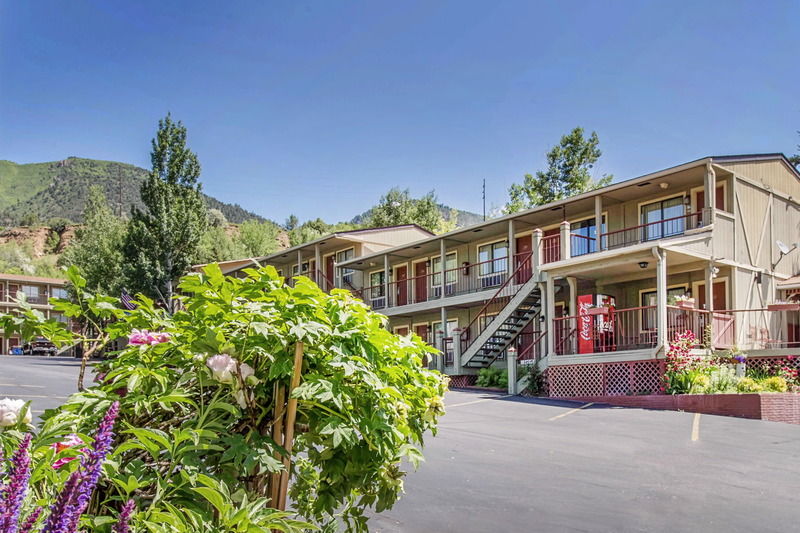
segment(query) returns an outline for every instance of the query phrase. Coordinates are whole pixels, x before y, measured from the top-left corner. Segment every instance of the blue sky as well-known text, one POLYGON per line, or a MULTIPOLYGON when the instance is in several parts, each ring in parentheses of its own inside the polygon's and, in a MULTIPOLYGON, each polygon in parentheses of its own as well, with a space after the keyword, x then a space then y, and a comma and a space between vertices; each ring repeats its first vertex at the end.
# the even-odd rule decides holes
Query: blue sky
POLYGON ((469 1, 345 2, 56 2, 0 2, 0 159, 27 162, 58 160, 71 155, 149 165, 149 143, 159 118, 169 111, 188 126, 190 147, 200 155, 205 192, 281 222, 292 212, 304 219, 320 216, 329 221, 348 219, 373 204, 392 185, 410 189, 416 196, 435 189, 441 202, 479 213, 481 179, 487 179, 487 204, 502 206, 509 184, 544 166, 544 154, 565 132, 578 125, 598 133, 604 154, 596 172, 628 178, 711 154, 796 151, 800 121, 800 49, 796 23, 800 18, 800 2, 781 2, 473 2, 469 1))

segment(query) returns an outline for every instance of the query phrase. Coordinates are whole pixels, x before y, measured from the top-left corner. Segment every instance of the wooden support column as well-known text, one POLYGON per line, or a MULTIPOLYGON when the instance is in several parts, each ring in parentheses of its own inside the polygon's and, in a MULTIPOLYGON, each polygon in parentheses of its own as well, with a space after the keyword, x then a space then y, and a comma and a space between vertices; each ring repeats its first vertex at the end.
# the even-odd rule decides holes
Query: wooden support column
POLYGON ((330 289, 324 281, 324 279, 321 274, 323 270, 321 262, 321 257, 319 243, 315 243, 314 247, 315 267, 314 278, 317 284, 324 290, 328 290, 330 289))
POLYGON ((539 269, 542 263, 542 240, 543 234, 542 230, 537 228, 533 231, 532 238, 532 255, 531 264, 533 275, 539 275, 539 269))
POLYGON ((508 251, 507 272, 509 276, 514 272, 515 268, 516 246, 515 231, 515 227, 514 220, 510 219, 508 222, 508 251))
POLYGON ((390 270, 389 257, 387 253, 384 257, 384 289, 386 305, 385 306, 387 309, 390 305, 390 294, 389 292, 390 286, 389 282, 390 278, 390 270))
POLYGON ((297 252, 297 271, 298 275, 302 275, 302 263, 303 259, 302 252, 303 251, 299 250, 297 252))
POLYGON ((705 288, 706 308, 709 312, 714 310, 713 301, 713 291, 714 277, 713 272, 715 268, 713 262, 709 262, 705 270, 705 288))
POLYGON ((566 278, 570 292, 569 297, 569 316, 578 316, 577 301, 577 279, 570 276, 566 278))
POLYGON ((665 349, 668 341, 667 336, 668 327, 667 304, 667 270, 666 251, 659 249, 654 249, 654 253, 657 254, 656 276, 657 294, 657 345, 665 349))
MULTIPOLYGON (((446 282, 445 278, 446 264, 446 249, 445 240, 443 237, 440 241, 440 256, 441 274, 440 278, 441 284, 440 295, 440 299, 445 299, 445 290, 446 282)), ((443 308, 444 316, 446 316, 446 312, 443 308)), ((459 277, 462 273, 459 271, 459 277)))
MULTIPOLYGON (((440 310, 441 330, 440 343, 438 347, 441 353, 438 362, 438 370, 444 374, 445 369, 445 355, 446 347, 445 338, 448 337, 447 324, 447 320, 448 316, 446 307, 442 306, 440 310)), ((444 292, 444 279, 443 282, 443 288, 442 292, 444 292)))
POLYGON ((571 235, 570 224, 567 220, 560 223, 560 260, 565 260, 571 258, 571 235))
POLYGON ((603 207, 602 202, 602 196, 598 194, 595 198, 595 218, 596 240, 596 250, 600 252, 603 248, 602 237, 602 211, 603 207))
POLYGON ((704 205, 702 206, 703 210, 703 225, 713 224, 716 198, 716 177, 711 162, 706 163, 706 171, 704 177, 704 205))
POLYGON ((555 334, 553 321, 555 317, 555 292, 554 281, 551 275, 546 273, 545 289, 545 326, 547 329, 547 356, 549 357, 555 355, 555 334))
POLYGON ((453 357, 453 375, 460 375, 462 372, 461 349, 461 341, 460 343, 462 329, 456 328, 451 333, 453 340, 453 345, 452 345, 454 354, 453 357))

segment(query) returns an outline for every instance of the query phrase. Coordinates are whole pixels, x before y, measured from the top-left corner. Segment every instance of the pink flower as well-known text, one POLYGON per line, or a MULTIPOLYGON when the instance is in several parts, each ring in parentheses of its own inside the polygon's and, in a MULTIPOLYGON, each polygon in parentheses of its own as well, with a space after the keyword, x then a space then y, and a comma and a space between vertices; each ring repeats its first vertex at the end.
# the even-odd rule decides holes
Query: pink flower
POLYGON ((218 354, 211 357, 207 360, 206 364, 212 372, 214 379, 223 383, 231 383, 233 380, 233 373, 235 370, 236 361, 228 354, 218 354))
POLYGON ((171 341, 171 335, 166 332, 150 332, 147 330, 142 330, 134 329, 129 337, 129 343, 133 345, 154 345, 171 341))
MULTIPOLYGON (((56 450, 56 453, 60 453, 64 450, 85 445, 84 441, 79 436, 74 434, 69 434, 66 439, 60 442, 54 443, 49 446, 56 450)), ((68 463, 78 458, 73 456, 71 457, 63 457, 56 460, 52 465, 54 469, 58 469, 68 463)), ((80 449, 81 453, 87 449, 85 447, 80 449)))

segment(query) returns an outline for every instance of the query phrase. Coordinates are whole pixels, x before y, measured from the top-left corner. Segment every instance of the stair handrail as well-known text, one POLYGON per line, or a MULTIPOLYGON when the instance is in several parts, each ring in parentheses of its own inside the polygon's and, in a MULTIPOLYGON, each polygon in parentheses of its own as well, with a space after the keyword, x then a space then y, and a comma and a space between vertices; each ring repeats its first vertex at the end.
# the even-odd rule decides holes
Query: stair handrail
MULTIPOLYGON (((466 333, 468 339, 471 326, 480 318, 491 303, 498 299, 501 293, 507 286, 526 265, 526 264, 531 262, 532 252, 527 254, 514 271, 504 282, 470 322, 461 332, 460 337, 461 342, 465 341, 464 336, 466 333)), ((481 332, 472 340, 473 344, 477 338, 481 332)), ((533 274, 531 271, 531 277, 533 274)), ((471 345, 471 342, 467 347, 471 345)))
MULTIPOLYGON (((333 282, 327 276, 322 270, 318 269, 317 268, 317 273, 319 277, 326 282, 328 287, 330 291, 331 290, 336 287, 335 286, 333 282)), ((319 285, 319 283, 317 280, 317 284, 319 285)))
POLYGON ((523 360, 528 353, 530 351, 539 343, 546 334, 548 330, 543 330, 545 331, 534 332, 534 336, 531 343, 522 351, 517 354, 517 360, 523 360))
POLYGON ((361 299, 364 300, 363 294, 362 290, 358 289, 354 286, 352 284, 349 280, 343 279, 344 282, 348 289, 349 290, 355 294, 361 299))

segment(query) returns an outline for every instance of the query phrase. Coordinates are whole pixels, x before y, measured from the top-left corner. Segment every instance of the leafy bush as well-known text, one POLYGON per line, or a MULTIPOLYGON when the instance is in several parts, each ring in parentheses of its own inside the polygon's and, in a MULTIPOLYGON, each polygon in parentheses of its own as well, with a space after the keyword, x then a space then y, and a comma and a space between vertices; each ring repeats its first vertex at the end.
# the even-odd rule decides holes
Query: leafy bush
POLYGON ((788 388, 788 385, 785 379, 779 376, 773 376, 763 380, 761 384, 765 391, 772 392, 787 392, 788 388))
POLYGON ((490 367, 488 368, 483 368, 479 370, 476 384, 480 387, 493 388, 507 388, 508 384, 508 375, 507 370, 496 367, 490 367))
MULTIPOLYGON (((105 533, 104 510, 132 497, 140 510, 132 519, 135 525, 153 532, 216 532, 301 531, 316 525, 332 532, 341 523, 350 531, 367 531, 366 509, 390 509, 403 490, 402 460, 418 465, 425 432, 435 432, 447 379, 422 367, 422 357, 432 349, 417 339, 396 336, 385 330, 385 319, 344 291, 334 290, 329 296, 304 277, 290 288, 272 267, 248 271, 245 279, 226 277, 212 264, 201 274, 187 275, 181 282, 180 310, 171 316, 140 295, 136 310, 125 312, 114 298, 85 295, 85 282, 73 269, 68 273, 79 297, 78 302, 58 301, 54 307, 68 316, 116 317, 99 339, 129 337, 130 343, 115 356, 98 365, 100 384, 70 397, 62 408, 48 413, 34 444, 34 454, 49 453, 50 445, 72 433, 85 434, 96 424, 96 413, 119 400, 121 437, 105 468, 106 477, 99 485, 84 529, 105 533), (282 512, 285 488, 289 485, 292 510, 282 512), (296 409, 296 424, 289 423, 288 411, 296 409)), ((54 321, 43 321, 34 310, 26 309, 21 317, 4 317, 1 325, 8 331, 42 334, 60 343, 74 342, 73 334, 54 321)), ((32 482, 40 484, 58 473, 45 471, 32 482)))
POLYGON ((704 392, 709 394, 718 393, 735 392, 738 380, 735 369, 728 365, 720 365, 720 366, 712 370, 709 375, 709 383, 704 392))
POLYGON ((528 382, 525 390, 529 395, 537 396, 544 393, 545 387, 545 383, 544 374, 539 370, 538 365, 534 364, 527 367, 528 375, 528 382))
POLYGON ((741 393, 753 393, 760 392, 764 389, 760 384, 753 379, 749 377, 745 377, 740 379, 736 385, 737 391, 741 393))

